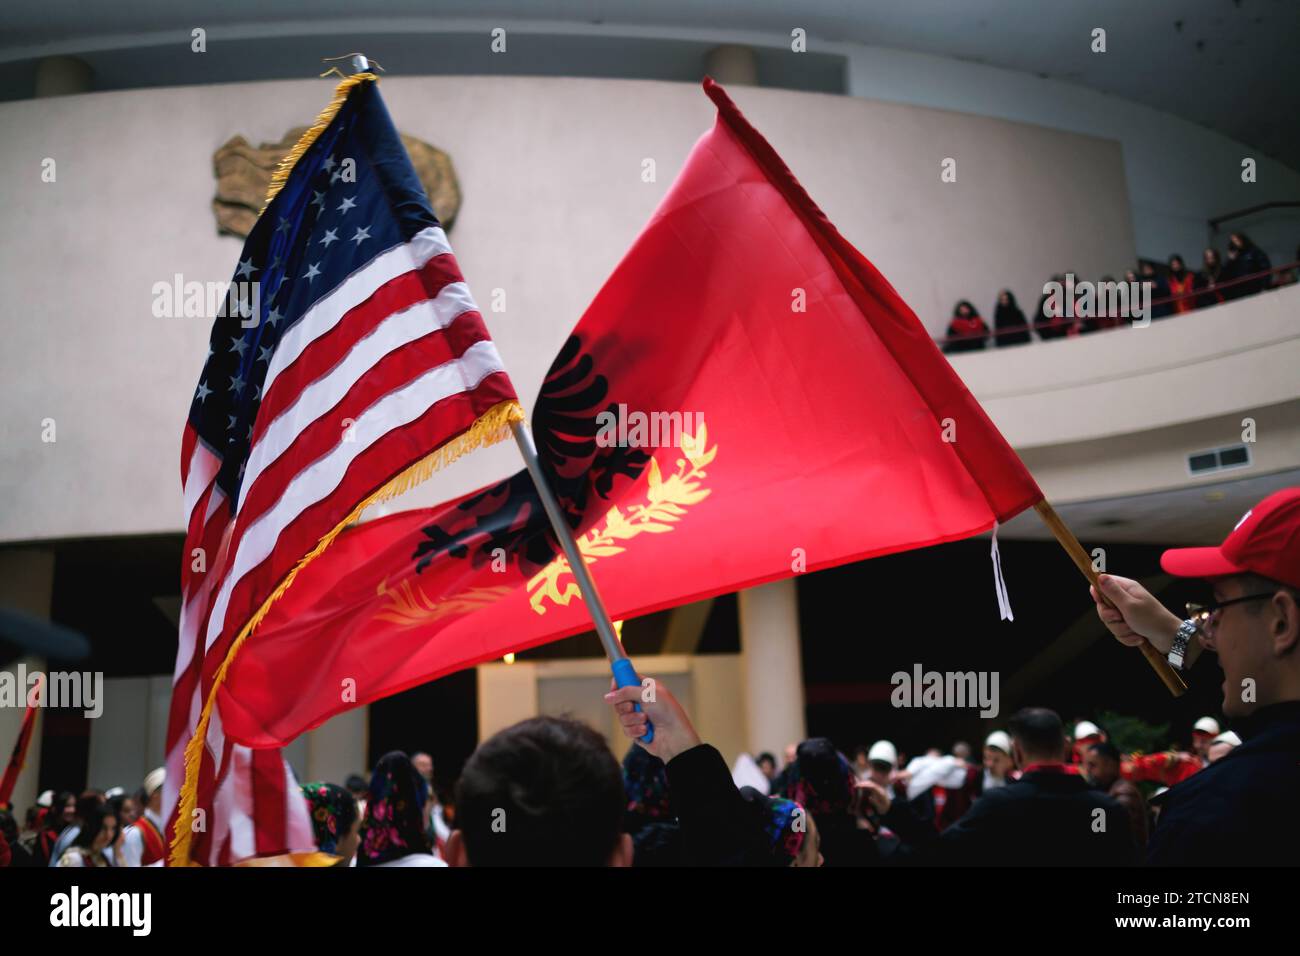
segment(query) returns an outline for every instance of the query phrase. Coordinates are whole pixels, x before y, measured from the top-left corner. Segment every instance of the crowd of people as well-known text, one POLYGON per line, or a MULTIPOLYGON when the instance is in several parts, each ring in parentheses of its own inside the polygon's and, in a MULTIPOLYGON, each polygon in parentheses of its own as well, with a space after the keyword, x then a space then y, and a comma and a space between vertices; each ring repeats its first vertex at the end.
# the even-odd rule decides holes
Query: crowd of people
MULTIPOLYGON (((1297 281, 1293 270, 1274 272, 1268 255, 1243 232, 1231 233, 1225 256, 1212 246, 1204 250, 1201 271, 1190 270, 1180 254, 1171 255, 1163 272, 1144 259, 1136 270, 1126 271, 1123 282, 1150 284, 1150 319, 1161 319, 1254 294, 1297 281)), ((1003 289, 998 295, 991 328, 972 303, 964 299, 957 303, 941 344, 944 352, 953 353, 982 350, 990 344, 1001 347, 1025 344, 1037 337, 1046 340, 1082 335, 1132 323, 1135 309, 1121 310, 1099 309, 1100 314, 1083 315, 1078 311, 1052 308, 1053 296, 1044 291, 1031 318, 1027 317, 1011 290, 1003 289)), ((1067 277, 1057 274, 1050 281, 1064 288, 1067 277)), ((1101 283, 1115 283, 1115 276, 1102 276, 1101 283)))
MULTIPOLYGON (((852 760, 824 736, 789 745, 782 766, 767 752, 731 768, 717 749, 701 739, 685 710, 667 688, 654 682, 611 690, 605 696, 631 746, 620 764, 603 735, 580 720, 541 715, 502 730, 481 743, 465 764, 447 806, 440 802, 430 755, 393 752, 381 757, 368 779, 304 784, 317 850, 287 855, 296 866, 738 866, 991 865, 1068 866, 1294 864, 1300 857, 1300 829, 1293 806, 1300 789, 1300 487, 1276 492, 1249 511, 1221 547, 1172 549, 1160 561, 1167 574, 1207 580, 1213 602, 1189 607, 1183 620, 1135 580, 1104 573, 1091 593, 1101 623, 1126 646, 1148 642, 1175 667, 1189 668, 1202 650, 1215 650, 1225 676, 1222 710, 1240 732, 1222 732, 1216 717, 1203 717, 1190 729, 1191 749, 1154 754, 1123 753, 1096 722, 1081 719, 1068 732, 1058 714, 1041 706, 1022 709, 985 738, 979 760, 965 742, 905 760, 888 739, 857 749, 852 760)), ((164 770, 150 772, 137 792, 43 793, 19 830, 12 814, 0 811, 0 866, 104 867, 161 865, 165 851, 161 810, 164 770)))
MULTIPOLYGON (((381 757, 368 780, 354 774, 342 785, 320 781, 303 784, 319 852, 295 857, 296 864, 328 866, 567 865, 676 865, 835 866, 926 863, 1129 864, 1141 861, 1164 791, 1231 752, 1242 741, 1208 716, 1192 727, 1190 751, 1123 755, 1096 724, 1081 720, 1068 740, 1059 716, 1043 708, 1026 709, 987 737, 979 760, 965 741, 906 760, 888 739, 857 749, 851 761, 826 737, 789 745, 783 765, 769 752, 728 769, 719 751, 699 740, 687 714, 665 688, 657 688, 657 702, 639 714, 641 688, 614 692, 607 698, 632 731, 643 730, 646 712, 655 722, 655 741, 647 748, 634 742, 619 765, 602 736, 582 722, 550 716, 525 721, 496 735, 478 748, 461 775, 452 805, 439 802, 429 754, 392 752, 381 757), (1108 819, 1098 840, 1092 814, 1099 809, 1108 819)), ((151 771, 136 792, 43 793, 20 831, 8 810, 0 810, 0 866, 112 867, 161 865, 166 853, 161 807, 164 770, 151 771)))

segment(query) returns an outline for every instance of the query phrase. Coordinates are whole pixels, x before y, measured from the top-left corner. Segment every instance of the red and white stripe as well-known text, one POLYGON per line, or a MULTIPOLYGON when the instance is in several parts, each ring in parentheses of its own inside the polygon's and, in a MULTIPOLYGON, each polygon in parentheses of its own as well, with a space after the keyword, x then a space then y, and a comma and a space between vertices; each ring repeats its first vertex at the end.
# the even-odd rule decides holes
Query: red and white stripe
MULTIPOLYGON (((371 494, 402 471, 468 429, 485 411, 515 395, 441 228, 434 227, 375 257, 312 307, 279 341, 266 376, 235 515, 214 480, 222 461, 187 425, 182 448, 182 479, 187 520, 180 639, 167 741, 167 780, 164 810, 170 825, 184 771, 184 753, 218 669, 235 637, 297 562, 371 494), (196 548, 206 557, 206 571, 191 571, 196 548)), ((306 806, 278 749, 253 751, 225 739, 215 707, 205 743, 197 806, 206 813, 206 831, 194 833, 191 859, 207 865, 228 864, 252 855, 314 849, 306 806)))

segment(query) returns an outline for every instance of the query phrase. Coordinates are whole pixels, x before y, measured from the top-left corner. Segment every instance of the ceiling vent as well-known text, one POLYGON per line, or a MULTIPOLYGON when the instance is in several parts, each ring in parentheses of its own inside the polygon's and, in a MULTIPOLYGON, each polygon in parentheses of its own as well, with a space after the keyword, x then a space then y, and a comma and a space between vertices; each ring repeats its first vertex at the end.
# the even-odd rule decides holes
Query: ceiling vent
POLYGON ((1248 468, 1253 464, 1249 448, 1244 442, 1218 448, 1190 453, 1187 458, 1189 472, 1194 478, 1226 471, 1248 468))

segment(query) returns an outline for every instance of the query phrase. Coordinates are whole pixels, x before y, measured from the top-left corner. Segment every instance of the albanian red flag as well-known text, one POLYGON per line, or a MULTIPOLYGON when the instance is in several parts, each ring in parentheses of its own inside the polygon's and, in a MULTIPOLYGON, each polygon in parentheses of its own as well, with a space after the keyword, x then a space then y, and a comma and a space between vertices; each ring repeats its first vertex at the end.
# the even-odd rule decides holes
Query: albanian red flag
POLYGON ((0 779, 0 807, 8 806, 17 781, 26 763, 26 759, 34 728, 37 714, 37 707, 33 702, 34 698, 30 696, 25 710, 18 737, 3 775, 0 779))
MULTIPOLYGON (((842 237, 720 87, 706 79, 704 88, 718 106, 717 123, 698 143, 651 221, 590 306, 548 374, 532 423, 543 461, 613 618, 632 617, 808 571, 975 535, 1002 523, 1043 497, 1034 481, 890 284, 842 237)), ((297 578, 232 664, 218 702, 228 737, 253 746, 278 745, 340 712, 465 667, 591 628, 591 621, 525 471, 504 482, 438 508, 393 515, 346 532, 297 578)))

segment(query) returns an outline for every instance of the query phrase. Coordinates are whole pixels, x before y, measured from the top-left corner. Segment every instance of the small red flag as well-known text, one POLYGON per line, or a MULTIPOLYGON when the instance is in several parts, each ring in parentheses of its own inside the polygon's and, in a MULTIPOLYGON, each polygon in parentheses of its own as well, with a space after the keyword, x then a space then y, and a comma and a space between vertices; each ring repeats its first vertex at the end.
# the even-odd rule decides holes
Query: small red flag
MULTIPOLYGON (((37 712, 37 708, 28 700, 18 737, 3 776, 0 780, 0 806, 8 805, 17 781, 25 765, 27 753, 33 734, 37 712)), ((36 694, 36 687, 32 693, 36 694)))
MULTIPOLYGON (((650 222, 590 306, 549 373, 533 421, 540 452, 613 618, 630 617, 821 568, 973 536, 1009 519, 1043 497, 1031 476, 886 279, 843 238, 718 85, 704 81, 718 109, 717 124, 699 142, 650 222)), ((231 666, 219 702, 227 736, 253 746, 277 745, 343 711, 459 669, 589 628, 591 623, 566 563, 559 559, 526 472, 504 483, 438 508, 389 516, 346 533, 297 578, 231 666)))

